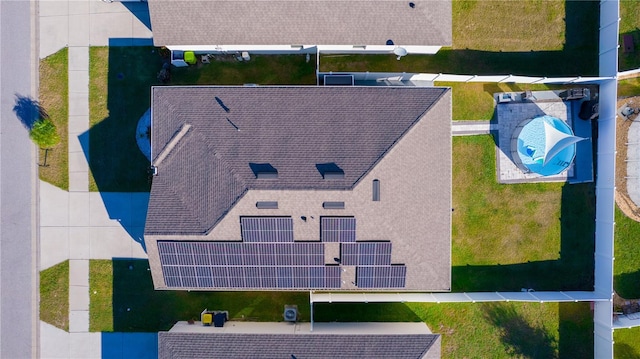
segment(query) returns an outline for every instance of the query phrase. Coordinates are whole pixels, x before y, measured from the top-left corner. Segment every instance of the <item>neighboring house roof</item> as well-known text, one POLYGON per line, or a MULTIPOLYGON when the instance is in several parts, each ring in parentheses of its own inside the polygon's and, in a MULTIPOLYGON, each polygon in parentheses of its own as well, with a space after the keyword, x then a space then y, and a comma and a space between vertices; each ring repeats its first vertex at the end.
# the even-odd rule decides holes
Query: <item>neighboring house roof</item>
POLYGON ((436 46, 451 46, 452 40, 451 1, 405 0, 362 1, 336 0, 310 0, 250 1, 230 0, 196 1, 175 0, 171 1, 149 0, 149 10, 153 32, 154 45, 159 46, 182 45, 385 45, 388 39, 399 45, 436 46))
POLYGON ((394 290, 449 291, 451 282, 451 90, 446 88, 408 87, 358 87, 266 86, 262 87, 153 87, 152 92, 152 164, 158 169, 152 185, 145 231, 146 247, 156 288, 240 290, 394 290))
MULTIPOLYGON (((217 224, 247 190, 350 190, 448 90, 441 88, 319 87, 153 87, 152 92, 152 164, 158 167, 158 175, 154 177, 145 231, 146 234, 206 234, 217 224), (278 172, 277 180, 258 179, 250 167, 252 163, 270 163, 278 172), (344 172, 344 178, 327 181, 320 175, 317 164, 336 163, 344 172), (186 131, 181 138, 177 138, 181 130, 186 131), (164 149, 166 157, 159 158, 164 149)), ((436 148, 450 144, 446 134, 441 143, 429 143, 436 148)))
POLYGON ((217 357, 234 358, 272 359, 277 358, 322 359, 326 358, 343 359, 363 358, 374 359, 411 359, 422 358, 439 336, 431 334, 403 335, 325 335, 299 334, 295 335, 279 334, 216 334, 159 332, 159 342, 158 359, 169 359, 188 358, 192 359, 217 357))

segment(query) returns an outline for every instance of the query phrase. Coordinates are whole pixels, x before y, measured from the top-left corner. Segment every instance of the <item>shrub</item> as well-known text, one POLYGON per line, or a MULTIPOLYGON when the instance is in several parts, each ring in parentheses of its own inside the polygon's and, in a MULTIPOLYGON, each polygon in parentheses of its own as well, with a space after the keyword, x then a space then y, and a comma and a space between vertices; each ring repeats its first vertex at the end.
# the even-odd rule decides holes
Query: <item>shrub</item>
POLYGON ((41 148, 50 148, 56 145, 60 142, 60 138, 58 134, 55 126, 53 122, 49 119, 45 118, 41 118, 33 124, 33 126, 30 131, 30 138, 41 148))

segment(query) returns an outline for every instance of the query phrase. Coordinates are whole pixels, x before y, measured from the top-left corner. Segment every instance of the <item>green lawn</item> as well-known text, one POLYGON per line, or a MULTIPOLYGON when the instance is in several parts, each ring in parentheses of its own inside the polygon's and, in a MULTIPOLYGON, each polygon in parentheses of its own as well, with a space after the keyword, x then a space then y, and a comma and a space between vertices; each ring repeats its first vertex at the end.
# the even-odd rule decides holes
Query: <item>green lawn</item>
MULTIPOLYGON (((90 126, 89 136, 90 148, 90 191, 123 192, 148 191, 150 187, 147 174, 149 163, 139 150, 135 141, 135 131, 138 120, 150 106, 150 86, 160 85, 157 78, 163 60, 156 49, 151 47, 92 47, 90 51, 90 126)), ((311 57, 307 63, 305 55, 274 56, 253 55, 250 62, 241 62, 225 59, 206 65, 201 64, 187 68, 172 68, 172 76, 169 85, 241 85, 246 83, 267 84, 315 84, 315 57, 311 57)))
POLYGON ((452 120, 491 120, 494 114, 495 106, 493 94, 499 92, 522 92, 526 90, 533 90, 533 91, 558 89, 564 87, 557 85, 532 84, 496 83, 481 83, 471 82, 467 83, 457 82, 435 82, 433 85, 451 87, 453 94, 452 120))
POLYGON ((640 20, 637 18, 640 13, 640 2, 635 0, 622 0, 620 3, 620 16, 621 20, 619 24, 620 44, 621 46, 619 50, 619 70, 622 71, 640 67, 640 20), (634 38, 635 48, 635 52, 631 53, 625 53, 624 51, 622 35, 629 34, 634 38))
POLYGON ((40 319, 68 332, 69 328, 69 262, 68 260, 40 272, 40 319))
MULTIPOLYGON (((39 175, 41 179, 54 185, 62 189, 67 190, 69 185, 68 170, 68 107, 69 103, 68 96, 68 50, 65 48, 44 59, 40 60, 39 69, 39 102, 48 114, 52 122, 56 125, 57 131, 60 137, 60 143, 47 153, 46 166, 39 166, 39 175)), ((44 164, 45 151, 40 149, 40 164, 44 164)))
MULTIPOLYGON (((314 305, 315 321, 425 321, 433 331, 443 335, 443 358, 467 358, 488 357, 494 358, 521 357, 563 357, 565 352, 580 357, 592 356, 592 320, 588 304, 584 303, 559 304, 555 303, 447 304, 402 303, 350 304, 329 304, 323 303, 314 305)), ((90 264, 90 331, 150 331, 167 330, 178 320, 198 319, 203 308, 228 310, 233 320, 282 321, 282 309, 285 304, 298 304, 302 321, 309 321, 308 293, 290 292, 209 292, 153 291, 147 260, 92 260, 90 264)))
POLYGON ((638 341, 638 337, 640 334, 640 326, 635 328, 625 329, 619 329, 614 331, 614 359, 633 359, 640 358, 640 341, 638 341))
POLYGON ((638 238, 640 238, 640 224, 624 215, 616 206, 615 246, 614 277, 614 288, 619 295, 624 298, 633 299, 640 298, 640 286, 637 285, 640 283, 640 248, 637 244, 638 238))
POLYGON ((618 97, 622 97, 639 96, 640 94, 640 77, 630 79, 622 80, 618 81, 618 97))
POLYGON ((273 85, 316 85, 315 67, 316 63, 315 56, 311 56, 307 63, 305 55, 251 55, 250 62, 242 62, 227 58, 223 60, 214 61, 210 64, 203 64, 182 68, 172 68, 172 74, 171 85, 237 85, 250 84, 273 85))
POLYGON ((409 55, 397 61, 395 55, 322 55, 320 61, 322 71, 353 71, 470 74, 510 74, 540 76, 580 76, 598 75, 598 35, 599 3, 595 1, 553 1, 454 1, 452 17, 453 47, 441 49, 436 55, 409 55))
POLYGON ((508 52, 552 50, 553 51, 562 50, 565 42, 565 1, 560 0, 544 1, 506 1, 494 0, 472 1, 459 1, 453 0, 452 5, 453 33, 453 49, 471 49, 489 51, 503 51, 508 52), (530 31, 535 28, 535 35, 530 31))
POLYGON ((92 47, 90 51, 90 82, 89 91, 90 109, 89 152, 90 178, 90 191, 116 192, 125 192, 148 191, 150 187, 147 178, 148 161, 137 147, 135 133, 138 120, 149 107, 150 99, 149 87, 157 82, 156 75, 161 66, 161 59, 152 47, 92 47))
POLYGON ((453 196, 452 257, 453 291, 519 290, 523 287, 539 290, 593 290, 593 264, 595 201, 593 184, 569 185, 558 183, 517 184, 501 185, 496 180, 495 145, 492 136, 453 137, 453 196))
POLYGON ((151 332, 170 329, 176 321, 194 319, 199 320, 200 313, 206 308, 212 310, 228 310, 231 319, 236 320, 271 321, 281 321, 284 305, 297 303, 302 321, 309 321, 309 305, 308 292, 198 292, 176 291, 154 291, 147 260, 91 260, 90 265, 90 331, 151 332))
POLYGON ((442 358, 552 358, 556 357, 579 358, 593 357, 593 327, 592 316, 588 303, 544 303, 485 303, 481 304, 459 303, 436 304, 430 303, 385 303, 329 304, 314 304, 314 317, 316 321, 425 321, 432 331, 442 335, 442 358))

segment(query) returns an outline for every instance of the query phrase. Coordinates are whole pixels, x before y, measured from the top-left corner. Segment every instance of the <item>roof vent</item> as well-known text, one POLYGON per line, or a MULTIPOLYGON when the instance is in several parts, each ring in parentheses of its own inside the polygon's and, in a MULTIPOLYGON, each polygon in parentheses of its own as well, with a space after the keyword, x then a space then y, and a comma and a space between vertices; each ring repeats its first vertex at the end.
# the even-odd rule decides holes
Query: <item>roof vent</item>
POLYGON ((345 203, 343 202, 323 202, 323 208, 326 209, 344 209, 345 207, 345 203))
POLYGON ((278 173, 277 169, 273 167, 270 163, 249 163, 249 165, 254 174, 257 179, 278 179, 278 173))
POLYGON ((258 201, 260 202, 256 202, 256 207, 259 209, 278 209, 278 202, 276 201, 258 201))
POLYGON ((372 200, 375 201, 380 201, 380 182, 378 179, 374 179, 373 182, 373 196, 372 200))
POLYGON ((337 164, 332 162, 333 163, 326 163, 316 164, 317 169, 325 180, 344 179, 344 172, 337 164))

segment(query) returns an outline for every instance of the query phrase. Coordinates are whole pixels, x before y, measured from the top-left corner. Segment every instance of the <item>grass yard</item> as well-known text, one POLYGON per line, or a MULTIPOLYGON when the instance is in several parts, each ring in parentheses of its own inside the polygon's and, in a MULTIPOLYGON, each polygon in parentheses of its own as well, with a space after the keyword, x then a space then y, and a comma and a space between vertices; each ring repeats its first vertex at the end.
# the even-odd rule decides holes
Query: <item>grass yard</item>
MULTIPOLYGON (((453 358, 564 357, 563 353, 570 353, 576 357, 592 357, 593 324, 589 305, 585 303, 570 303, 566 304, 550 303, 451 304, 399 303, 375 303, 331 304, 321 303, 314 306, 315 321, 425 321, 433 331, 443 335, 443 358, 453 358)), ((283 304, 298 304, 302 321, 309 321, 308 293, 295 292, 209 292, 153 291, 147 260, 91 260, 90 265, 90 331, 140 331, 151 332, 169 329, 175 321, 199 318, 199 314, 204 308, 228 310, 233 320, 281 321, 283 304)))
POLYGON ((430 303, 383 304, 385 303, 331 304, 314 304, 314 317, 316 321, 425 321, 432 331, 442 335, 442 358, 544 358, 565 357, 582 358, 593 357, 593 327, 592 316, 588 303, 485 303, 481 304, 459 303, 434 304, 430 303))
POLYGON ((308 292, 199 292, 175 291, 154 291, 147 260, 91 260, 90 265, 90 331, 95 332, 103 331, 134 332, 152 332, 169 329, 176 321, 194 319, 199 320, 200 313, 206 308, 212 310, 228 310, 231 319, 236 320, 269 321, 282 321, 284 304, 297 304, 303 321, 309 321, 309 305, 308 292))
POLYGON ((567 185, 559 183, 517 184, 501 185, 496 180, 495 145, 492 136, 453 137, 453 201, 452 248, 452 291, 519 290, 523 287, 539 290, 593 290, 593 261, 594 239, 595 200, 593 184, 567 185))
POLYGON ((220 61, 214 61, 210 64, 203 64, 182 68, 173 68, 170 85, 237 85, 250 84, 273 85, 316 85, 315 67, 316 63, 315 56, 310 56, 308 63, 305 55, 252 55, 250 62, 240 62, 228 57, 220 61))
POLYGON ((619 54, 619 70, 623 71, 640 67, 640 21, 638 17, 640 13, 640 2, 635 0, 622 0, 620 3, 620 16, 621 20, 619 24, 620 43, 619 54), (625 53, 623 43, 623 35, 630 35, 634 38, 635 50, 633 53, 625 53))
POLYGON ((149 191, 149 185, 146 171, 150 163, 139 150, 136 143, 135 132, 138 120, 149 107, 150 99, 149 87, 157 82, 156 75, 161 66, 161 59, 152 47, 91 47, 90 52, 90 84, 89 88, 90 114, 89 147, 90 191, 119 192, 132 192, 149 191))
POLYGON ((640 326, 635 328, 625 329, 618 329, 614 331, 614 359, 633 359, 640 358, 640 343, 637 338, 640 334, 640 326))
POLYGON ((640 95, 640 76, 635 78, 627 79, 618 81, 618 97, 627 97, 636 96, 640 95))
MULTIPOLYGON (((39 69, 39 101, 41 105, 46 111, 52 121, 56 126, 60 139, 60 143, 47 153, 46 166, 39 166, 39 175, 41 179, 67 191, 69 186, 68 169, 68 107, 69 103, 68 94, 68 49, 64 48, 56 53, 44 59, 40 60, 39 69)), ((40 148, 40 164, 44 164, 45 151, 40 148)))
POLYGON ((69 262, 68 260, 40 272, 40 319, 63 330, 68 331, 69 327, 69 262))
POLYGON ((561 0, 545 1, 498 1, 494 0, 472 1, 453 1, 452 2, 453 34, 453 49, 471 49, 489 51, 501 51, 510 52, 551 50, 555 51, 562 50, 565 42, 565 8, 566 2, 561 0), (523 35, 532 33, 535 28, 535 36, 528 37, 523 39, 523 35))
POLYGON ((552 90, 562 88, 567 86, 538 84, 491 83, 482 83, 440 82, 435 82, 433 85, 451 87, 453 94, 453 109, 452 119, 456 121, 463 120, 492 120, 495 109, 495 103, 493 98, 493 94, 499 92, 523 92, 526 90, 540 91, 541 90, 552 90))
POLYGON ((599 5, 597 1, 553 1, 453 1, 452 23, 453 43, 452 48, 444 48, 434 55, 409 55, 397 61, 394 54, 376 55, 342 55, 328 54, 320 57, 321 71, 352 71, 469 74, 507 74, 541 76, 589 76, 598 74, 598 39, 599 5))
POLYGON ((637 244, 637 241, 640 236, 640 224, 624 215, 616 206, 615 246, 614 251, 615 260, 614 263, 614 288, 619 296, 629 299, 635 299, 640 298, 640 288, 637 283, 640 283, 640 249, 637 244))
MULTIPOLYGON (((90 129, 89 133, 90 153, 90 190, 109 192, 133 192, 146 191, 150 189, 147 173, 149 162, 139 150, 135 140, 135 132, 138 120, 150 106, 150 86, 159 85, 157 75, 162 66, 162 59, 154 47, 92 47, 90 51, 90 129)), ((241 85, 246 83, 267 84, 295 84, 306 85, 315 84, 315 57, 311 57, 307 64, 305 55, 271 56, 254 55, 249 63, 232 60, 213 61, 210 65, 199 65, 186 68, 172 68, 171 85, 241 85)))

